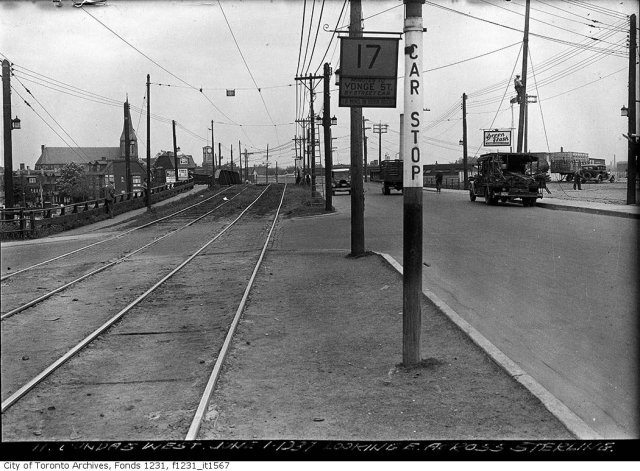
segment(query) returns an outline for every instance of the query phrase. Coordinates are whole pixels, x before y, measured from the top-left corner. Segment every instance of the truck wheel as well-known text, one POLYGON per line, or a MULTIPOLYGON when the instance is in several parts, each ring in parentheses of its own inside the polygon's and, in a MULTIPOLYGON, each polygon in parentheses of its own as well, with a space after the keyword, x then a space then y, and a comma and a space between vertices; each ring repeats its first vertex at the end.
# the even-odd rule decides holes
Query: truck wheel
POLYGON ((494 204, 494 200, 493 191, 492 191, 487 188, 485 191, 485 197, 484 195, 485 201, 485 203, 488 205, 492 205, 494 204))
POLYGON ((476 196, 474 192, 472 191, 474 190, 469 190, 469 193, 470 201, 473 202, 476 200, 476 196))
POLYGON ((592 178, 592 177, 591 173, 587 172, 586 171, 583 175, 583 179, 588 180, 592 178))

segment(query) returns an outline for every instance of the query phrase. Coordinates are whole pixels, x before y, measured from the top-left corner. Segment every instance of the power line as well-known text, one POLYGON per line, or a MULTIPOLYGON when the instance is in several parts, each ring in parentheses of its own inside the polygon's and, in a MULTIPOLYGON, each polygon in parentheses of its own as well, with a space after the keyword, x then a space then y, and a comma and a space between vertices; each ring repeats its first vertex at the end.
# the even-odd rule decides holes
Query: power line
MULTIPOLYGON (((319 70, 323 65, 325 59, 333 41, 335 37, 338 26, 342 17, 348 0, 344 0, 340 13, 336 22, 336 26, 335 26, 331 37, 324 54, 323 54, 322 58, 319 62, 319 64, 314 73, 317 74, 319 70)), ((337 46, 337 41, 336 44, 337 46)))
POLYGON ((298 56, 298 60, 296 70, 296 76, 300 75, 299 74, 300 68, 300 61, 302 54, 302 45, 304 33, 304 26, 306 14, 306 0, 304 0, 302 21, 300 35, 300 40, 298 56))
POLYGON ((311 64, 315 50, 319 33, 320 25, 321 23, 325 5, 325 0, 322 0, 322 3, 320 12, 315 36, 311 52, 311 55, 309 59, 309 63, 307 67, 306 72, 308 75, 311 64))
MULTIPOLYGON (((229 30, 234 41, 242 59, 253 82, 255 86, 258 91, 266 112, 274 128, 276 134, 276 138, 279 143, 279 139, 276 126, 274 121, 270 113, 261 91, 261 89, 258 85, 244 56, 233 31, 220 1, 218 0, 218 4, 222 13, 229 30)), ((248 136, 247 137, 251 143, 251 141, 248 136)))
POLYGON ((90 13, 83 7, 80 8, 83 11, 101 25, 137 52, 161 69, 181 82, 193 89, 200 92, 214 108, 217 111, 223 116, 234 124, 238 124, 219 109, 201 89, 190 84, 172 72, 167 69, 156 61, 143 52, 113 30, 90 13))
MULTIPOLYGON (((516 28, 482 18, 447 7, 426 0, 425 3, 431 6, 455 13, 464 16, 498 26, 503 28, 522 33, 522 31, 516 28)), ((560 39, 548 36, 529 32, 530 35, 558 43, 596 51, 601 51, 603 49, 560 39)), ((616 55, 622 57, 626 56, 622 53, 612 53, 612 55, 616 55)))
POLYGON ((17 91, 15 87, 11 86, 11 88, 36 115, 60 138, 65 144, 70 149, 82 160, 84 160, 83 156, 64 139, 43 117, 33 108, 31 104, 24 99, 21 94, 17 91))

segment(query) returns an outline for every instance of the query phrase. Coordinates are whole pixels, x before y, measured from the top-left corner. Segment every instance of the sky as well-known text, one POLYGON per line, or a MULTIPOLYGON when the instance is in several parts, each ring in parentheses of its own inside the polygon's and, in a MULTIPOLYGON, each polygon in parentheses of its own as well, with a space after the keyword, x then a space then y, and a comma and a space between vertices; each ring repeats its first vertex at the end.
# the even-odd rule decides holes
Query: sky
MULTIPOLYGON (((128 97, 141 158, 147 155, 146 109, 151 106, 151 156, 173 148, 171 120, 175 120, 177 145, 201 164, 203 147, 211 144, 211 121, 216 152, 221 142, 223 163, 238 159, 238 146, 249 151, 249 164, 264 164, 268 145, 270 166, 284 167, 294 165, 294 138, 301 133, 297 120, 308 118, 309 95, 296 76, 322 74, 322 63, 329 62, 334 70, 339 67, 340 47, 336 28, 346 36, 350 4, 342 0, 159 0, 155 1, 107 0, 106 6, 74 8, 72 0, 62 0, 59 7, 51 1, 0 1, 0 57, 13 63, 11 113, 21 119, 21 129, 12 131, 14 169, 23 163, 32 169, 41 153, 41 146, 117 147, 123 127, 123 103, 128 97), (146 74, 150 74, 150 97, 146 97, 146 74)), ((629 14, 639 14, 637 0, 533 0, 531 7, 527 93, 538 97, 529 107, 529 150, 534 152, 583 151, 592 157, 625 162, 627 155, 627 118, 621 117, 620 108, 627 104, 629 14)), ((506 129, 518 126, 518 108, 510 105, 515 74, 521 74, 525 0, 428 0, 423 7, 425 109, 421 146, 424 164, 453 162, 462 157, 462 94, 467 94, 468 153, 472 156, 496 150, 482 147, 483 129, 506 129)), ((379 149, 378 135, 366 129, 368 161, 387 155, 394 159, 399 149, 399 116, 403 108, 403 78, 398 78, 397 108, 363 108, 367 128, 376 122, 390 125, 379 149)), ((404 10, 401 0, 362 0, 364 31, 402 32, 404 10)), ((338 89, 331 78, 331 112, 339 122, 332 129, 334 140, 334 163, 349 164, 349 108, 338 107, 338 89)), ((322 81, 316 80, 315 113, 322 115, 322 81)), ((399 76, 404 72, 403 55, 399 54, 399 76)))

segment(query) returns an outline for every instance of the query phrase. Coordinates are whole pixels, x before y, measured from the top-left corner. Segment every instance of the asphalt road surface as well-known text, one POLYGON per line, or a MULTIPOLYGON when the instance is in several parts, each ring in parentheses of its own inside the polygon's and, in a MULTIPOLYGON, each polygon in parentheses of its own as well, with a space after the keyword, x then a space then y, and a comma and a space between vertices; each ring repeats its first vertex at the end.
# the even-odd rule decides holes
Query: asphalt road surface
MULTIPOLYGON (((638 369, 637 280, 638 241, 636 220, 583 213, 558 211, 512 204, 489 206, 480 198, 472 204, 465 192, 424 192, 423 287, 433 292, 605 438, 638 438, 637 373, 638 369)), ((378 183, 365 183, 365 245, 367 250, 386 252, 402 264, 402 238, 403 196, 396 192, 384 197, 378 183)), ((333 197, 333 203, 339 214, 322 218, 323 231, 312 230, 317 221, 303 220, 288 221, 305 234, 296 243, 299 247, 350 249, 350 195, 333 197)))

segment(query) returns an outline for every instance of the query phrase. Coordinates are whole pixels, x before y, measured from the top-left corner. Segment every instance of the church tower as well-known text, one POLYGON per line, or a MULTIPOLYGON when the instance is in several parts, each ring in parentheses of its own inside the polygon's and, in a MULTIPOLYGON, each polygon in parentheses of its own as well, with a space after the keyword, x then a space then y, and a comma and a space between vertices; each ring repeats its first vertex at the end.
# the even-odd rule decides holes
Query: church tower
MULTIPOLYGON (((120 140, 120 158, 123 159, 125 158, 125 128, 128 120, 129 126, 129 133, 130 153, 130 157, 131 161, 139 161, 138 150, 138 145, 137 136, 134 130, 130 113, 129 107, 127 105, 127 117, 123 125, 123 129, 120 140)), ((128 97, 126 102, 128 105, 128 97)))

